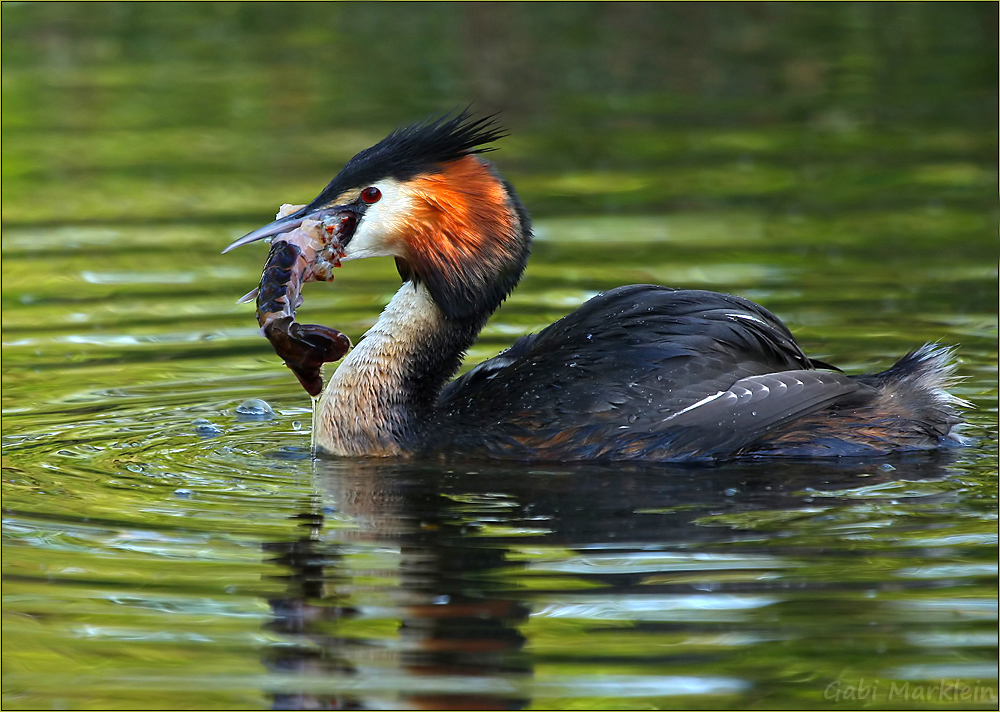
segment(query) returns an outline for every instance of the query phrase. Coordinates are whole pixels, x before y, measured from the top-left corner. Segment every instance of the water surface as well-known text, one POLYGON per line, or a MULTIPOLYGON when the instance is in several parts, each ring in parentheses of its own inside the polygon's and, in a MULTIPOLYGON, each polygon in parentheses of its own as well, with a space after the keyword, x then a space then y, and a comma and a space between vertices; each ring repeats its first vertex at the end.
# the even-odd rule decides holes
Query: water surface
MULTIPOLYGON (((3 303, 4 708, 847 708, 997 707, 997 230, 994 6, 952 5, 761 7, 513 6, 503 22, 485 6, 151 5, 4 4, 3 303), (311 458, 309 400, 257 332, 251 306, 234 304, 259 278, 264 246, 218 254, 233 239, 268 220, 280 203, 312 199, 345 160, 398 124, 471 98, 502 109, 513 133, 493 156, 534 213, 537 239, 525 280, 487 327, 466 361, 471 367, 607 288, 640 281, 725 291, 756 299, 785 319, 809 354, 853 372, 879 369, 928 340, 957 345, 960 396, 971 402, 968 448, 876 460, 765 462, 687 468, 652 465, 512 465, 462 461, 425 465, 311 458), (274 411, 269 418, 238 412, 248 399, 264 399, 274 411), (343 75, 367 79, 365 90, 338 91, 343 75), (518 40, 550 27, 547 43, 518 40)), ((302 320, 331 324, 357 341, 399 284, 391 261, 370 260, 345 266, 334 284, 307 285, 302 320)))

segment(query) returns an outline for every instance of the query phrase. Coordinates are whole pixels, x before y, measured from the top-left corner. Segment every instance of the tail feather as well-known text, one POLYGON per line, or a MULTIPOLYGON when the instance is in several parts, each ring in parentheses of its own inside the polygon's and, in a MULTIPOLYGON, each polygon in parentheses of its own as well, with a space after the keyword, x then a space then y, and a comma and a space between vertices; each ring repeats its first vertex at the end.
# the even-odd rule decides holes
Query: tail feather
POLYGON ((880 373, 862 376, 857 379, 879 390, 879 407, 888 413, 892 413, 924 427, 929 434, 947 441, 962 443, 965 439, 957 432, 963 421, 961 409, 971 408, 971 404, 948 391, 964 379, 954 375, 957 366, 954 348, 935 343, 928 343, 904 356, 890 368, 880 373))

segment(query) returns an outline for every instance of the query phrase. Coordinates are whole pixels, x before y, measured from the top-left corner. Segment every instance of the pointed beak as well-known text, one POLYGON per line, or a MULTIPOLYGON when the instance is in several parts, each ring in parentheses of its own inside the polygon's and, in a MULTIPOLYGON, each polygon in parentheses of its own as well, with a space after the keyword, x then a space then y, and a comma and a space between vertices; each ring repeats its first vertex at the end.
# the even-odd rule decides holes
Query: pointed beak
POLYGON ((320 221, 327 217, 351 208, 349 205, 342 205, 317 209, 307 206, 287 216, 274 221, 255 230, 234 241, 223 250, 222 255, 236 248, 249 243, 288 232, 300 226, 304 220, 309 219, 320 221))

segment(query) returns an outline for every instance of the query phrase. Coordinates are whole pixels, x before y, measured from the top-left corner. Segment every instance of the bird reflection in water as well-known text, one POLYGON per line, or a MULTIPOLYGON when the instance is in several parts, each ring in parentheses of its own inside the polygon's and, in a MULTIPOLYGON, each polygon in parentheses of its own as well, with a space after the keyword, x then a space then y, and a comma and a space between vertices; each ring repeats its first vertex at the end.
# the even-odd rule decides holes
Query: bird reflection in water
MULTIPOLYGON (((900 480, 925 480, 945 478, 950 455, 925 453, 891 461, 815 461, 758 463, 726 467, 600 466, 511 467, 370 462, 314 461, 316 493, 299 516, 303 533, 297 541, 264 544, 272 562, 288 568, 286 595, 269 600, 274 619, 268 626, 290 643, 269 647, 264 665, 287 681, 270 689, 275 709, 517 709, 526 707, 548 682, 535 679, 534 667, 567 662, 526 646, 525 622, 545 597, 591 597, 595 604, 617 596, 665 596, 711 591, 774 594, 786 585, 769 577, 700 587, 696 571, 664 572, 651 578, 649 570, 555 574, 527 589, 524 545, 561 551, 613 550, 617 556, 649 551, 717 554, 730 549, 734 533, 730 527, 704 526, 705 517, 737 513, 815 511, 808 493, 863 487, 900 480), (584 580, 589 586, 559 585, 559 575, 584 580)), ((634 630, 699 632, 698 621, 634 621, 634 630)), ((671 657, 636 650, 633 664, 651 664, 670 676, 671 657)), ((765 537, 759 549, 742 547, 733 554, 761 553, 780 557, 785 550, 765 537)), ((592 650, 579 653, 596 664, 603 658, 599 636, 592 650)), ((691 665, 692 651, 678 651, 677 665, 691 665)), ((882 590, 899 584, 888 581, 874 585, 882 590)))
POLYGON ((275 709, 522 709, 529 699, 481 689, 485 681, 531 675, 519 625, 527 619, 530 606, 505 594, 503 586, 489 578, 492 571, 517 565, 507 561, 504 548, 476 545, 476 524, 465 521, 456 501, 409 478, 415 468, 354 464, 335 468, 320 483, 328 488, 299 518, 306 533, 298 541, 264 544, 276 556, 270 561, 289 568, 287 596, 269 600, 274 617, 269 629, 301 639, 301 646, 271 649, 273 656, 265 663, 274 672, 326 678, 365 675, 364 692, 357 694, 274 694, 275 709), (385 576, 385 571, 341 571, 345 548, 360 546, 398 549, 399 557, 391 598, 380 585, 368 593, 358 579, 385 576), (396 639, 387 641, 365 640, 342 632, 351 622, 371 614, 397 618, 396 639), (349 517, 358 527, 324 531, 323 501, 330 495, 338 503, 336 518, 349 517), (446 692, 405 692, 423 687, 415 678, 433 678, 430 688, 446 692), (374 600, 373 612, 346 602, 374 600))

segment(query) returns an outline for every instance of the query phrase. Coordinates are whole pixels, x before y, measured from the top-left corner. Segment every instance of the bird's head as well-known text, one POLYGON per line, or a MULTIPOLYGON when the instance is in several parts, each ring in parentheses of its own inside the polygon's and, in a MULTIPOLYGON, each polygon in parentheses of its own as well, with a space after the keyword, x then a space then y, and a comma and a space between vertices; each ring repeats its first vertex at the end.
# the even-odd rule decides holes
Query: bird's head
POLYGON ((401 278, 424 284, 441 311, 449 318, 458 319, 492 313, 515 286, 523 272, 530 248, 531 235, 530 220, 513 189, 480 154, 489 150, 485 145, 506 135, 490 117, 475 119, 465 112, 453 117, 448 116, 396 130, 380 142, 354 156, 315 199, 299 210, 251 232, 230 245, 225 251, 258 240, 290 231, 307 218, 321 219, 328 214, 349 214, 340 238, 345 252, 343 261, 380 256, 394 256, 401 278))

